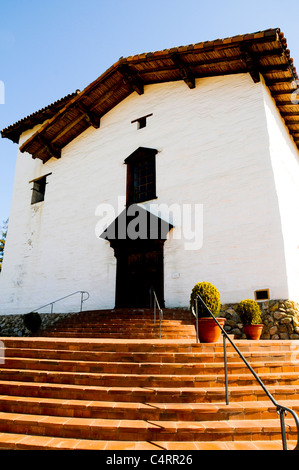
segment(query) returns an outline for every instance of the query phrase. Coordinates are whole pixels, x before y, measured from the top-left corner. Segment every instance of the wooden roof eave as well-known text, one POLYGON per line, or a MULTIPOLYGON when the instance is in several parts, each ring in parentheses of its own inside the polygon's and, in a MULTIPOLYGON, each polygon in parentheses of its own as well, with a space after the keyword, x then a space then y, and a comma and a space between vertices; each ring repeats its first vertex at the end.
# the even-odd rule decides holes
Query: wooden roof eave
POLYGON ((26 130, 32 128, 38 124, 46 121, 51 118, 68 102, 79 93, 79 89, 77 91, 66 96, 33 113, 28 116, 23 118, 14 124, 9 126, 6 128, 1 130, 1 135, 3 138, 7 138, 11 140, 15 143, 18 143, 20 135, 26 130))
MULTIPOLYGON (((44 141, 48 144, 55 143, 56 147, 60 137, 64 136, 77 125, 85 121, 85 125, 82 126, 78 135, 91 126, 99 129, 101 116, 96 112, 97 102, 90 106, 86 106, 84 99, 97 87, 102 86, 104 97, 100 102, 104 102, 121 86, 118 84, 110 89, 105 87, 102 81, 118 69, 119 62, 109 69, 100 77, 92 83, 84 90, 73 99, 71 100, 50 119, 45 124, 20 146, 20 151, 31 153, 33 155, 38 153, 40 158, 42 151, 42 145, 39 136, 43 135, 44 141), (49 139, 47 134, 49 130, 53 129, 55 125, 59 125, 59 121, 63 119, 70 111, 74 111, 75 108, 78 116, 74 119, 69 121, 69 123, 60 130, 59 133, 49 139)), ((127 96, 134 91, 131 88, 130 91, 124 94, 127 96)), ((61 148, 69 143, 69 142, 65 141, 63 146, 57 146, 61 148)), ((45 149, 46 153, 49 153, 47 149, 45 149)))
MULTIPOLYGON (((46 162, 53 148, 58 152, 74 138, 92 125, 97 129, 100 124, 100 118, 107 112, 134 91, 142 95, 145 84, 158 83, 183 79, 190 88, 194 88, 196 78, 237 73, 250 73, 254 82, 259 82, 261 73, 273 96, 279 110, 286 113, 285 105, 292 105, 291 100, 292 89, 291 85, 298 77, 282 34, 279 30, 271 30, 264 34, 248 35, 227 40, 221 40, 146 54, 121 59, 70 101, 20 147, 21 152, 26 151, 46 162), (281 101, 280 88, 284 99, 281 101)), ((297 116, 297 107, 292 109, 292 116, 297 116)), ((286 119, 287 126, 293 124, 286 119)), ((285 113, 284 118, 290 116, 285 113)))

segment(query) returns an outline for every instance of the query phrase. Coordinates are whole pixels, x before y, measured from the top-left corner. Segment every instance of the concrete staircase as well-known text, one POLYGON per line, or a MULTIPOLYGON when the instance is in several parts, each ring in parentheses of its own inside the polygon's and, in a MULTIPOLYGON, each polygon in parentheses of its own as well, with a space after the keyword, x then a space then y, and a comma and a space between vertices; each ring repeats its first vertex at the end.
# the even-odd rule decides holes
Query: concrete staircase
MULTIPOLYGON (((39 337, 21 338, 3 338, 5 361, 0 366, 0 449, 75 449, 122 450, 233 450, 282 449, 280 422, 275 408, 230 345, 228 345, 230 405, 225 405, 225 395, 222 342, 210 344, 196 344, 194 327, 187 312, 165 311, 162 327, 163 337, 158 339, 158 325, 153 324, 152 311, 132 311, 86 312, 64 321, 39 337)), ((299 412, 299 341, 252 341, 240 340, 235 342, 278 402, 299 412)), ((289 414, 286 420, 288 446, 291 450, 295 446, 296 428, 293 418, 289 414)))

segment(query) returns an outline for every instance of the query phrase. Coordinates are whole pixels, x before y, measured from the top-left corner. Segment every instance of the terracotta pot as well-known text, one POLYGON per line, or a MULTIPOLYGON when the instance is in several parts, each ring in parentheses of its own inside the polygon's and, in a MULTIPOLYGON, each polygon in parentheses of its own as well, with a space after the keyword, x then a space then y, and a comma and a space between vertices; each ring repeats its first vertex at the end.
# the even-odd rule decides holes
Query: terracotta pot
POLYGON ((244 325, 243 330, 246 335, 248 339, 256 340, 260 339, 260 337, 262 333, 263 328, 263 324, 258 324, 260 325, 244 325))
MULTIPOLYGON (((217 342, 219 339, 221 335, 221 330, 214 320, 212 318, 208 317, 206 318, 199 318, 198 323, 198 329, 199 339, 201 343, 210 343, 217 342)), ((225 323, 226 319, 224 318, 217 318, 218 323, 223 327, 225 323)))

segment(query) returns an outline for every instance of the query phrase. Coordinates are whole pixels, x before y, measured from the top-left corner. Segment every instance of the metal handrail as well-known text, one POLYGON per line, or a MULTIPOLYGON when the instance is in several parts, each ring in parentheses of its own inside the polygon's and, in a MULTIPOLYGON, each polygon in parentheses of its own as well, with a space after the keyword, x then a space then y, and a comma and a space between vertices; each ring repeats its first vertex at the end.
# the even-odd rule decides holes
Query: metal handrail
MULTIPOLYGON (((297 444, 293 450, 299 450, 299 419, 297 413, 293 410, 277 403, 260 378, 253 369, 247 361, 243 355, 217 320, 213 314, 207 306, 204 301, 198 293, 198 298, 204 306, 209 314, 214 320, 222 332, 223 336, 224 357, 225 375, 226 400, 226 404, 229 405, 228 392, 228 379, 227 366, 226 343, 226 339, 230 342, 233 347, 257 381, 274 405, 280 417, 282 439, 283 445, 283 450, 287 450, 287 446, 285 426, 285 419, 284 419, 288 412, 293 416, 297 429, 297 444)), ((191 308, 192 314, 196 317, 197 321, 197 343, 198 341, 198 307, 195 312, 194 309, 193 304, 191 304, 191 308)))
POLYGON ((80 312, 82 312, 83 302, 87 301, 89 299, 90 295, 87 291, 77 291, 65 296, 42 306, 32 311, 36 312, 50 305, 51 305, 51 315, 53 312, 53 308, 54 304, 69 297, 73 296, 79 293, 81 294, 80 305, 80 312), (87 297, 85 298, 84 299, 84 294, 87 294, 87 297))
POLYGON ((195 318, 196 324, 195 322, 196 328, 196 341, 198 344, 199 340, 198 323, 198 300, 196 299, 194 299, 196 308, 194 312, 193 304, 191 304, 191 312, 195 318))
POLYGON ((156 310, 158 307, 159 315, 159 339, 161 339, 161 325, 163 317, 163 311, 160 306, 155 290, 151 287, 150 291, 153 295, 154 299, 154 324, 156 324, 156 310))

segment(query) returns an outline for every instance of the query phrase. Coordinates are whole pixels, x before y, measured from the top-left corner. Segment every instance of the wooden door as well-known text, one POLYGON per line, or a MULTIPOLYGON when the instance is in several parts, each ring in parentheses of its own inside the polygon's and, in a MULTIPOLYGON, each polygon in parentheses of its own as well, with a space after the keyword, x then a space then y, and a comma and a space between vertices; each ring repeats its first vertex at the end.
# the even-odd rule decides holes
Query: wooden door
POLYGON ((116 296, 116 307, 138 307, 149 308, 151 304, 150 288, 154 288, 161 306, 164 306, 164 287, 163 264, 163 244, 159 241, 143 241, 134 245, 129 243, 116 251, 117 263, 116 296))

